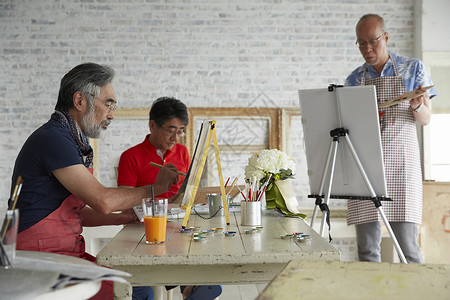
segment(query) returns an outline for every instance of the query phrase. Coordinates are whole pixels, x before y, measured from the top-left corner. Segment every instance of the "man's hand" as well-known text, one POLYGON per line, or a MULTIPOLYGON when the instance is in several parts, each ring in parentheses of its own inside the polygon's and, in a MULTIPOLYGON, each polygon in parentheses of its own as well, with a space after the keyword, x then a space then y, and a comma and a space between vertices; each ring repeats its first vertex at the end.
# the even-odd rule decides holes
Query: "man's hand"
POLYGON ((177 173, 177 169, 173 164, 169 163, 169 164, 164 165, 159 171, 156 179, 154 184, 155 192, 154 190, 155 195, 158 195, 163 193, 167 191, 172 187, 170 186, 177 184, 179 179, 177 173))
MULTIPOLYGON (((413 115, 417 122, 419 122, 422 126, 426 125, 430 122, 431 116, 430 98, 428 92, 426 92, 422 95, 412 99, 409 101, 410 105, 410 109, 413 111, 413 115)), ((416 91, 417 94, 424 92, 425 91, 421 88, 424 86, 420 85, 416 91)))
MULTIPOLYGON (((426 91, 424 94, 418 97, 414 98, 410 100, 410 106, 413 111, 417 109, 423 104, 429 107, 429 103, 430 99, 428 94, 426 91)), ((422 89, 422 85, 419 85, 418 89, 416 91, 417 94, 422 93, 425 91, 422 89)))

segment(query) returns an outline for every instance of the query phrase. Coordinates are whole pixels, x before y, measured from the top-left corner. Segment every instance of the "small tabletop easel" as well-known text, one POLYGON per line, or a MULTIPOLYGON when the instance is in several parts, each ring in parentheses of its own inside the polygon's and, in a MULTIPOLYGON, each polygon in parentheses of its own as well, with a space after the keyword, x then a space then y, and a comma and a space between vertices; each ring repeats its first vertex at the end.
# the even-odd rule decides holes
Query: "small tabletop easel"
POLYGON ((216 120, 209 121, 210 126, 205 146, 202 154, 201 159, 192 189, 189 199, 189 202, 187 203, 185 216, 182 224, 182 228, 186 228, 189 219, 191 214, 192 207, 194 203, 203 170, 209 150, 212 138, 214 144, 214 148, 217 166, 219 178, 221 195, 224 209, 225 211, 226 222, 228 226, 230 223, 230 221, 227 201, 226 200, 226 196, 221 166, 219 154, 219 150, 217 138, 216 133, 216 122, 216 120))

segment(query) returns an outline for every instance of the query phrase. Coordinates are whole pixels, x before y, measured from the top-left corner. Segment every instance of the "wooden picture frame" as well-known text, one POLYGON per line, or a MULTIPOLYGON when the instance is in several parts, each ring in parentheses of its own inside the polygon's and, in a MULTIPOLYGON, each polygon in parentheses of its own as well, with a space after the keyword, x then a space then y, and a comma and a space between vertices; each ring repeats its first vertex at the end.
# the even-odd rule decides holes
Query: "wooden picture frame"
POLYGON ((190 123, 189 127, 186 133, 186 145, 191 154, 195 150, 193 149, 197 138, 194 132, 195 128, 193 125, 196 119, 220 120, 224 118, 245 119, 264 119, 268 120, 269 124, 268 132, 269 136, 269 140, 267 145, 254 145, 251 147, 258 150, 263 146, 270 148, 276 148, 280 149, 282 145, 281 134, 281 110, 278 108, 256 108, 234 107, 193 107, 188 108, 188 112, 190 123))

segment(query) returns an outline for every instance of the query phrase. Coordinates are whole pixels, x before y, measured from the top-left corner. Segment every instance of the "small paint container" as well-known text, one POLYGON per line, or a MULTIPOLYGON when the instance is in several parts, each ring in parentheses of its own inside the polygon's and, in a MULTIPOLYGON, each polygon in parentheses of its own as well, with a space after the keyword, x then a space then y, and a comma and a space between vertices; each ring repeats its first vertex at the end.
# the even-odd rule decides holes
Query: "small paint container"
POLYGON ((252 234, 257 232, 257 230, 249 229, 248 229, 244 231, 246 234, 252 234))
POLYGON ((312 238, 310 236, 306 236, 304 237, 299 237, 296 239, 300 242, 307 244, 311 244, 311 242, 312 238))
POLYGON ((300 234, 295 237, 301 238, 299 237, 305 238, 310 237, 310 235, 306 234, 300 234))
POLYGON ((180 231, 180 233, 190 233, 193 231, 191 229, 187 228, 181 228, 180 231))
POLYGON ((235 236, 236 234, 236 232, 234 231, 228 231, 224 232, 224 235, 227 236, 235 236))
POLYGON ((283 234, 285 235, 280 235, 280 238, 283 239, 290 239, 294 237, 294 235, 292 234, 283 234))
POLYGON ((201 233, 205 234, 209 234, 214 233, 214 230, 202 230, 201 233))
POLYGON ((292 234, 292 235, 297 236, 304 234, 301 232, 295 232, 293 233, 292 234))
POLYGON ((213 227, 215 228, 211 228, 211 230, 213 230, 215 232, 223 231, 223 228, 213 227))
POLYGON ((198 237, 194 237, 194 241, 197 242, 202 242, 206 241, 207 237, 203 236, 196 236, 198 237))
POLYGON ((194 232, 196 232, 200 230, 200 228, 198 227, 190 227, 187 229, 190 229, 194 232))
POLYGON ((202 237, 206 235, 206 234, 202 232, 198 232, 193 234, 195 238, 196 237, 202 237))
POLYGON ((256 226, 251 228, 254 230, 261 231, 263 230, 263 226, 256 226))

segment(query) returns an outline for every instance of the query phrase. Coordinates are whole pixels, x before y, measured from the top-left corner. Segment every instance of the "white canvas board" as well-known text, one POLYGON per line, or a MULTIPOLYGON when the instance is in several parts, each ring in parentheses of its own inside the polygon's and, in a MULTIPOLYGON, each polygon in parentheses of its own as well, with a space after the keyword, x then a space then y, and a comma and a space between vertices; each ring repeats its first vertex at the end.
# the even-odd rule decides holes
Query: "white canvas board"
POLYGON ((210 147, 206 144, 208 135, 210 131, 211 126, 210 121, 203 120, 192 159, 191 164, 186 177, 183 183, 178 192, 179 193, 184 193, 181 205, 182 206, 186 205, 189 201, 193 191, 194 187, 195 180, 199 172, 204 172, 200 168, 201 159, 206 147, 210 147))
MULTIPOLYGON (((319 195, 323 175, 332 139, 329 131, 339 128, 349 129, 348 136, 353 146, 376 195, 380 197, 388 197, 386 189, 384 170, 375 86, 342 87, 334 87, 331 92, 328 88, 320 89, 299 90, 300 105, 309 177, 310 191, 312 195, 319 195)), ((340 195, 371 197, 371 194, 355 161, 344 137, 340 137, 331 192, 330 195, 340 195)), ((324 183, 323 195, 327 190, 330 180, 328 176, 324 183)))

